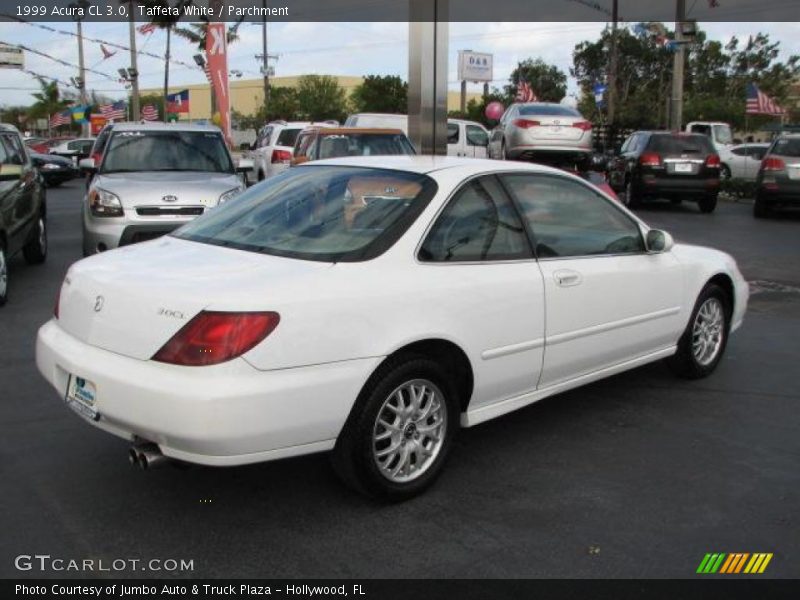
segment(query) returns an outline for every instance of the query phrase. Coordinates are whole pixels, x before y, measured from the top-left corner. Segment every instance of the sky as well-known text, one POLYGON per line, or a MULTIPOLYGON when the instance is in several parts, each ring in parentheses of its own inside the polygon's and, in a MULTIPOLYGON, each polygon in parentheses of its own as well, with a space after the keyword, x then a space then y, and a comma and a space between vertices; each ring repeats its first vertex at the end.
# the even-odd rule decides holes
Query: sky
MULTIPOLYGON (((398 75, 407 80, 408 23, 331 23, 290 22, 269 24, 269 53, 280 57, 272 63, 278 76, 314 73, 336 75, 398 75)), ((457 50, 466 49, 494 54, 494 86, 503 86, 517 62, 529 57, 540 58, 569 74, 574 46, 582 40, 596 40, 606 24, 593 22, 523 23, 451 23, 449 33, 449 87, 457 89, 457 50)), ((77 38, 42 30, 33 25, 3 22, 0 26, 0 42, 25 45, 73 64, 78 62, 77 38)), ((781 41, 782 59, 800 52, 800 22, 783 23, 700 23, 710 38, 724 41, 735 35, 744 38, 759 31, 769 33, 772 40, 781 41)), ((126 90, 117 80, 117 69, 129 66, 129 52, 122 50, 105 60, 98 44, 86 41, 84 45, 85 65, 109 75, 110 79, 94 73, 87 73, 87 87, 114 99, 126 97, 126 90)), ((261 52, 262 25, 244 23, 239 28, 240 40, 229 47, 229 69, 240 71, 243 79, 260 78, 259 61, 254 57, 261 52)), ((0 73, 0 106, 26 105, 32 102, 30 94, 39 88, 34 76, 18 71, 3 69, 0 73)), ((77 74, 77 69, 26 52, 26 69, 67 81, 77 74)), ((128 45, 128 25, 124 23, 87 23, 83 25, 85 36, 128 45)), ((142 89, 163 87, 163 60, 139 55, 140 85, 142 89)), ((205 75, 196 67, 172 64, 170 68, 170 86, 205 82, 205 75)), ((162 30, 147 36, 137 34, 137 49, 163 56, 166 35, 162 30)), ((173 35, 172 56, 193 66, 194 46, 173 35)), ((48 23, 56 29, 75 31, 74 23, 48 23)), ((576 93, 576 82, 570 78, 568 94, 576 93)), ((478 84, 470 84, 470 91, 480 91, 478 84)))

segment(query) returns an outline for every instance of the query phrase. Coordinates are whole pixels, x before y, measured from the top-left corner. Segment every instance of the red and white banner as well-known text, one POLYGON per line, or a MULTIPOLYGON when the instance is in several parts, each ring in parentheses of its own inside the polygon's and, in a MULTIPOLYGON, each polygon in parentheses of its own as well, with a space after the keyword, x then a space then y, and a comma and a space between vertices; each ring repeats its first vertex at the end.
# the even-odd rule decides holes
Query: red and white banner
POLYGON ((220 127, 226 140, 230 143, 231 138, 230 123, 230 100, 229 93, 226 38, 227 34, 227 27, 225 23, 217 22, 209 22, 206 43, 206 57, 212 86, 216 101, 216 109, 219 113, 221 118, 220 127))

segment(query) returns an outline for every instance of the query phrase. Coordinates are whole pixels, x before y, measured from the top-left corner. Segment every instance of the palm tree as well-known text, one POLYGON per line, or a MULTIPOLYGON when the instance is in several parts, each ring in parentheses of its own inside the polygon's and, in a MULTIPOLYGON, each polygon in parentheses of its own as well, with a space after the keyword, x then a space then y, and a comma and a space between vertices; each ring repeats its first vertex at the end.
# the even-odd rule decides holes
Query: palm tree
POLYGON ((49 119, 50 115, 60 112, 66 108, 70 102, 62 97, 56 81, 47 81, 43 78, 37 78, 42 89, 38 92, 31 93, 35 100, 29 111, 29 116, 33 118, 47 117, 49 119))
MULTIPOLYGON (((165 63, 164 90, 164 104, 167 105, 167 100, 169 80, 170 42, 171 38, 171 34, 184 11, 185 7, 193 4, 194 0, 176 0, 174 4, 167 0, 138 0, 138 3, 148 9, 157 9, 148 11, 155 15, 149 21, 160 29, 166 30, 167 36, 166 40, 165 63)), ((164 117, 166 122, 167 115, 165 111, 164 117)))
MULTIPOLYGON (((190 23, 188 28, 182 27, 176 27, 174 30, 175 34, 196 45, 200 51, 205 51, 208 32, 208 20, 206 19, 199 23, 190 23)), ((238 28, 241 24, 244 17, 241 17, 234 25, 227 29, 226 37, 227 44, 231 44, 239 39, 238 32, 238 28)))

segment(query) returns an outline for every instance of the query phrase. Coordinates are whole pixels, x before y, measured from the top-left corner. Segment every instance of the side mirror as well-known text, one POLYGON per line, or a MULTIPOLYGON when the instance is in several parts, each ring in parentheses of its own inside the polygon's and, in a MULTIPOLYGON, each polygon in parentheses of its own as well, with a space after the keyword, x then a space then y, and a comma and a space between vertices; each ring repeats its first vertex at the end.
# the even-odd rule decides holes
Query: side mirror
POLYGON ((95 164, 95 160, 92 158, 85 158, 78 161, 78 166, 80 170, 88 173, 93 173, 97 171, 97 168, 95 164))
POLYGON ((250 159, 245 159, 243 158, 238 160, 236 171, 239 173, 246 173, 254 168, 254 162, 250 159))
POLYGON ((650 253, 661 253, 668 252, 674 247, 674 241, 671 235, 663 230, 652 229, 647 232, 645 239, 646 250, 650 253))

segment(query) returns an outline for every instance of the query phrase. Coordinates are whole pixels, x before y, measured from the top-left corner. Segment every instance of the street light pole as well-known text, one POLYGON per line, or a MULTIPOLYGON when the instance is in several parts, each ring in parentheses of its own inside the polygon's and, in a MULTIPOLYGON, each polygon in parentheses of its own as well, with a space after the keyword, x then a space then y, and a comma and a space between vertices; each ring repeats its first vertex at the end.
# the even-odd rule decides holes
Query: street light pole
POLYGON ((675 35, 676 48, 674 56, 671 100, 670 107, 670 127, 672 131, 677 131, 681 130, 683 110, 684 72, 685 59, 683 37, 683 24, 685 21, 685 0, 676 0, 676 12, 675 35))

